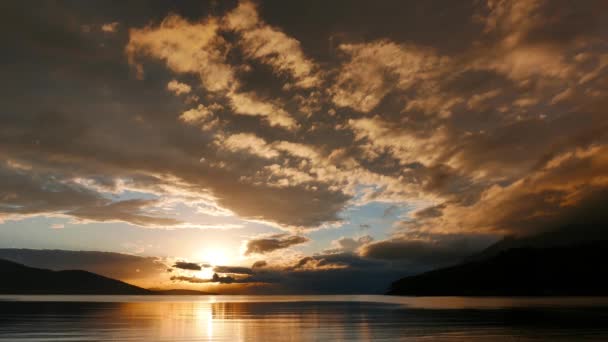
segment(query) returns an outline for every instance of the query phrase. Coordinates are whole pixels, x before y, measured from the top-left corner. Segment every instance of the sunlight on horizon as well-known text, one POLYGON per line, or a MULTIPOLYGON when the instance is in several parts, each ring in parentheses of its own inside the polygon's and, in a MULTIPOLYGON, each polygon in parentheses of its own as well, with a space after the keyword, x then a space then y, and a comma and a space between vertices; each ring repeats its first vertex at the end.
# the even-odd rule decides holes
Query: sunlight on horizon
POLYGON ((231 255, 230 255, 227 248, 221 247, 212 247, 210 248, 206 248, 201 251, 197 254, 197 257, 214 267, 217 266, 223 266, 230 265, 233 261, 237 258, 231 255))

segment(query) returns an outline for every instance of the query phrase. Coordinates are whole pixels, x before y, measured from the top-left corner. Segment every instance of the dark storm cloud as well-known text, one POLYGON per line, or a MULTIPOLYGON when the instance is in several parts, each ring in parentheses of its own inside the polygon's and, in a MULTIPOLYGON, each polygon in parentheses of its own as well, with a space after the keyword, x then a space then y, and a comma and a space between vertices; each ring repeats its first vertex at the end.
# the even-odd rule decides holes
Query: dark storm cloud
POLYGON ((252 274, 244 276, 234 275, 221 276, 216 274, 210 279, 185 276, 175 276, 170 279, 174 281, 201 284, 207 283, 232 284, 237 287, 225 287, 221 289, 230 293, 270 293, 274 294, 287 293, 381 293, 385 291, 388 283, 405 274, 409 274, 420 270, 406 268, 393 263, 361 257, 351 253, 340 253, 338 254, 327 254, 305 257, 286 267, 279 267, 271 265, 261 268, 254 268, 252 274))
POLYGON ((244 277, 238 277, 227 275, 229 276, 221 276, 217 274, 214 274, 211 280, 211 281, 215 283, 228 284, 239 283, 237 284, 258 283, 263 283, 268 282, 261 279, 257 279, 257 278, 252 276, 244 277))
POLYGON ((461 261, 468 256, 479 251, 493 242, 494 238, 487 236, 450 235, 448 236, 431 236, 426 239, 414 239, 398 238, 387 240, 373 242, 364 246, 361 252, 362 256, 375 259, 399 261, 405 264, 416 265, 419 267, 434 267, 443 266, 461 261))
POLYGON ((216 266, 212 269, 217 273, 240 274, 253 274, 252 268, 236 266, 216 266))
MULTIPOLYGON (((343 252, 331 254, 321 254, 303 258, 287 268, 270 270, 264 276, 274 279, 273 284, 280 285, 279 289, 273 286, 274 291, 290 293, 383 293, 386 289, 386 284, 391 282, 398 275, 415 273, 429 268, 419 268, 363 257, 353 253, 343 252)), ((256 277, 262 277, 260 272, 256 277)))
POLYGON ((255 261, 251 268, 253 269, 258 268, 262 268, 266 266, 267 266, 267 262, 263 260, 259 260, 261 261, 255 261))
POLYGON ((184 282, 198 284, 210 283, 229 284, 238 284, 261 283, 266 283, 269 281, 262 279, 258 279, 252 276, 243 277, 227 276, 221 276, 216 273, 209 279, 205 279, 197 277, 187 276, 174 276, 170 278, 171 281, 178 282, 184 282))
POLYGON ((292 268, 295 269, 301 268, 310 262, 315 261, 315 259, 311 257, 308 256, 308 257, 301 258, 296 264, 294 264, 292 268))
POLYGON ((198 283, 207 283, 211 282, 210 279, 204 279, 196 277, 188 276, 173 276, 169 279, 172 281, 176 281, 174 282, 180 281, 178 282, 198 283))
POLYGON ((208 267, 208 265, 203 264, 203 265, 196 263, 182 261, 178 261, 174 263, 173 267, 176 268, 186 270, 200 271, 204 267, 208 267))
POLYGON ((271 252, 277 250, 287 248, 291 246, 301 244, 309 241, 309 239, 303 236, 298 236, 294 235, 292 236, 284 234, 278 234, 280 235, 275 235, 265 238, 253 239, 248 241, 245 253, 245 255, 254 254, 263 254, 271 252))

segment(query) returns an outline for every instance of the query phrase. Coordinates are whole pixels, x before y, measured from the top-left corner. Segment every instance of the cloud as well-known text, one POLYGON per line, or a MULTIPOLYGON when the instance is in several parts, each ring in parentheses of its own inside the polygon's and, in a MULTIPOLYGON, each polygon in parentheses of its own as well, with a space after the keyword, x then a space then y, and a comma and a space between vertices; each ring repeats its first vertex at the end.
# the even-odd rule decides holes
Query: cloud
POLYGON ((420 219, 429 218, 433 218, 442 216, 442 210, 446 208, 446 204, 439 204, 441 205, 436 205, 424 208, 413 212, 413 216, 420 219))
POLYGON ((205 279, 197 277, 187 276, 173 276, 169 279, 172 281, 193 283, 196 284, 214 283, 225 284, 238 284, 259 283, 263 283, 268 281, 259 280, 254 277, 243 277, 225 276, 221 276, 216 273, 209 279, 205 279))
POLYGON ((294 265, 289 268, 290 271, 313 270, 326 270, 341 269, 348 268, 349 264, 338 261, 333 261, 327 258, 319 256, 312 257, 308 256, 300 259, 294 265))
POLYGON ((213 117, 215 112, 222 109, 223 107, 216 103, 207 106, 200 104, 195 108, 190 109, 183 112, 179 117, 180 120, 188 124, 198 124, 206 121, 213 117))
POLYGON ((197 263, 188 262, 182 261, 178 261, 174 263, 172 267, 185 270, 189 270, 198 271, 202 270, 203 267, 208 267, 205 265, 201 265, 197 263))
POLYGON ((562 101, 566 100, 572 96, 574 92, 572 88, 569 88, 557 94, 552 98, 551 103, 551 104, 555 104, 562 101))
POLYGON ((168 90, 178 96, 183 94, 187 94, 191 92, 191 88, 188 84, 182 83, 176 80, 171 80, 167 85, 167 90, 168 90))
POLYGON ((117 32, 119 24, 119 22, 118 22, 114 21, 116 22, 106 23, 101 26, 101 30, 106 33, 113 33, 117 32))
POLYGON ((218 33, 219 25, 216 19, 211 18, 200 22, 192 23, 176 15, 170 15, 164 19, 158 27, 147 27, 140 29, 129 29, 129 42, 125 49, 130 63, 136 67, 139 74, 143 77, 143 66, 137 62, 138 55, 148 56, 164 60, 169 68, 175 72, 181 74, 189 73, 198 74, 205 89, 212 91, 219 91, 233 88, 236 83, 233 69, 225 59, 225 52, 228 47, 226 42, 218 33))
POLYGON ((52 174, 44 174, 38 173, 25 166, 21 167, 18 163, 8 161, 0 165, 0 184, 3 191, 2 201, 4 205, 0 206, 0 213, 7 215, 22 215, 44 213, 56 213, 76 209, 82 206, 94 206, 103 201, 96 193, 72 182, 63 182, 59 180, 52 174))
POLYGON ((467 105, 469 109, 476 109, 483 105, 484 103, 485 102, 497 96, 501 93, 500 89, 493 89, 495 90, 490 90, 482 93, 480 94, 473 94, 469 100, 467 101, 467 105))
POLYGON ((262 100, 252 93, 230 93, 229 96, 230 100, 230 104, 235 112, 239 114, 253 116, 260 116, 267 120, 271 126, 280 126, 289 129, 295 129, 298 125, 296 121, 284 110, 277 105, 271 102, 262 100))
POLYGON ((248 285, 235 287, 227 286, 216 288, 216 290, 240 293, 360 293, 379 293, 385 291, 388 283, 395 278, 395 274, 400 275, 410 273, 405 269, 400 267, 394 268, 391 263, 380 260, 368 259, 352 253, 334 253, 299 258, 282 266, 267 264, 263 267, 253 267, 250 274, 234 274, 223 276, 216 274, 210 279, 182 276, 174 276, 172 280, 202 284, 206 283, 233 284, 248 285))
POLYGON ((423 234, 418 236, 397 238, 373 242, 365 245, 361 250, 361 255, 368 258, 397 261, 406 264, 419 268, 425 267, 427 268, 444 266, 461 261, 465 258, 479 251, 491 243, 493 240, 492 236, 482 235, 477 236, 471 235, 431 235, 423 234))
POLYGON ((233 266, 217 266, 213 269, 215 273, 234 274, 244 274, 249 275, 253 274, 253 273, 252 269, 247 267, 233 266))
POLYGON ((326 253, 340 253, 349 252, 351 253, 356 251, 361 247, 372 242, 374 239, 371 235, 366 235, 360 237, 356 239, 354 238, 342 237, 336 240, 332 241, 333 249, 329 249, 324 251, 326 253))
POLYGON ((402 91, 408 90, 416 82, 429 79, 436 68, 440 67, 442 60, 431 49, 413 46, 400 45, 390 41, 382 40, 374 42, 359 44, 343 44, 338 47, 350 59, 341 68, 335 84, 332 90, 333 95, 332 100, 337 106, 349 107, 362 112, 368 112, 375 108, 388 93, 395 90, 402 91))
POLYGON ((245 151, 263 158, 271 159, 276 157, 280 154, 276 150, 269 146, 264 139, 260 138, 255 135, 247 133, 238 133, 225 138, 218 139, 216 143, 226 149, 233 152, 245 151))
POLYGON ((59 175, 39 173, 30 170, 26 173, 19 169, 19 164, 9 163, 0 166, 0 172, 5 183, 1 185, 6 195, 1 199, 6 204, 0 207, 0 217, 13 218, 24 217, 37 214, 41 215, 70 216, 79 221, 116 222, 125 222, 144 227, 157 227, 176 226, 184 223, 182 221, 166 217, 149 214, 147 208, 153 207, 158 201, 138 199, 119 201, 111 201, 94 191, 73 180, 63 179, 59 175))
POLYGON ((257 275, 251 276, 240 277, 234 276, 221 276, 217 274, 214 274, 211 281, 215 283, 226 284, 258 284, 258 285, 266 283, 270 283, 274 281, 274 279, 267 277, 261 276, 263 277, 255 276, 257 275))
POLYGON ((190 276, 173 276, 169 278, 171 279, 170 280, 175 282, 177 281, 181 282, 196 283, 194 284, 201 283, 208 283, 212 282, 211 279, 203 279, 198 277, 190 276))
POLYGON ((254 276, 249 281, 256 280, 260 282, 258 287, 242 289, 240 291, 259 293, 372 293, 380 293, 386 290, 386 286, 396 274, 400 275, 409 273, 406 269, 399 267, 394 267, 388 262, 364 258, 352 253, 338 253, 334 254, 325 254, 303 257, 283 267, 269 265, 265 268, 256 270, 254 276))
MULTIPOLYGON (((365 214, 376 240, 365 242, 346 237, 329 246, 335 254, 365 251, 377 256, 396 255, 401 245, 409 250, 390 262, 431 263, 460 257, 456 236, 527 234, 547 230, 591 212, 604 197, 606 140, 606 55, 603 3, 590 1, 574 7, 560 1, 495 1, 446 4, 447 17, 427 2, 413 10, 408 3, 377 6, 353 4, 356 14, 336 16, 332 5, 316 11, 319 24, 314 28, 274 5, 255 6, 250 2, 221 6, 198 16, 177 6, 175 12, 160 21, 126 9, 118 27, 129 31, 128 42, 105 39, 102 53, 96 32, 83 33, 82 22, 96 22, 76 7, 42 5, 25 11, 18 3, 9 6, 11 20, 5 22, 8 65, 2 68, 7 80, 4 85, 6 115, 0 116, 2 144, 0 171, 0 217, 4 221, 42 215, 68 217, 74 222, 123 222, 143 227, 162 228, 193 227, 207 215, 238 221, 254 221, 297 234, 348 222, 355 211, 365 214), (409 209, 405 218, 367 210, 374 201, 409 209), (395 221, 395 233, 379 241, 377 234, 389 233, 374 220, 395 221), (124 66, 125 58, 142 78, 145 66, 146 81, 130 80, 124 66), (175 214, 179 202, 197 212, 192 216, 175 214), (169 81, 185 81, 166 91, 169 81), (36 101, 22 101, 23 93, 36 101), (397 16, 381 15, 388 9, 397 16), (54 87, 31 87, 49 83, 54 87)), ((303 280, 327 290, 326 281, 339 276, 369 284, 361 274, 384 275, 418 268, 383 268, 374 274, 369 267, 321 270, 329 256, 313 257, 287 277, 285 268, 272 274, 296 289, 303 280)), ((291 235, 266 237, 279 253, 291 235)), ((263 243, 260 252, 269 254, 265 271, 277 268, 263 243)), ((371 257, 356 255, 351 259, 370 261, 371 257)), ((298 254, 290 266, 307 256, 298 254)), ((344 259, 333 266, 347 265, 344 259)))
POLYGON ((483 193, 481 200, 474 206, 460 211, 482 210, 488 216, 470 215, 471 221, 468 227, 480 229, 487 228, 519 234, 528 234, 549 229, 558 225, 560 221, 565 223, 570 221, 567 216, 592 202, 598 200, 597 195, 604 192, 608 183, 604 175, 608 165, 604 156, 606 152, 605 147, 592 146, 585 148, 579 148, 572 151, 557 155, 540 168, 523 179, 505 187, 494 186, 483 193), (582 165, 594 165, 587 169, 582 165))
POLYGON ((238 32, 240 36, 239 42, 246 56, 260 61, 272 67, 276 74, 289 74, 295 81, 295 87, 308 88, 319 86, 321 81, 315 71, 317 67, 314 62, 304 56, 299 41, 268 25, 260 19, 254 4, 248 1, 243 1, 232 11, 225 16, 224 20, 228 29, 238 32))
POLYGON ((391 153, 394 157, 398 158, 401 164, 421 163, 426 164, 431 164, 435 162, 435 158, 440 157, 438 151, 443 145, 447 138, 445 128, 440 126, 432 133, 410 131, 402 128, 393 126, 390 122, 384 121, 380 116, 375 116, 371 118, 351 119, 347 123, 353 131, 357 140, 363 142, 362 146, 367 158, 372 159, 376 158, 385 152, 391 153))
MULTIPOLYGON (((176 15, 170 15, 157 27, 148 27, 141 29, 131 29, 129 43, 126 48, 130 63, 135 66, 139 75, 143 75, 143 65, 137 62, 137 56, 142 55, 157 58, 165 61, 168 68, 177 73, 184 74, 199 74, 203 88, 211 92, 218 92, 227 97, 234 112, 243 115, 263 117, 270 125, 293 129, 297 127, 297 122, 283 109, 275 103, 262 99, 256 93, 236 91, 240 85, 236 75, 236 71, 226 58, 226 54, 230 48, 230 44, 222 37, 219 31, 221 28, 216 18, 212 18, 196 23, 192 23, 176 15)), ((272 58, 276 62, 282 60, 272 58)), ((286 53, 291 51, 278 51, 286 53)))
POLYGON ((253 269, 258 268, 262 268, 268 265, 266 261, 262 260, 258 261, 256 261, 252 266, 251 268, 253 269))
POLYGON ((256 254, 263 254, 268 253, 273 251, 290 247, 296 245, 304 243, 309 241, 309 239, 303 236, 292 235, 282 234, 270 236, 266 238, 262 238, 252 239, 247 242, 246 247, 245 255, 256 254))
POLYGON ((145 213, 145 208, 156 203, 156 200, 152 200, 134 199, 108 203, 102 205, 85 207, 81 207, 68 212, 68 214, 78 219, 86 221, 95 221, 99 222, 114 221, 122 221, 145 227, 148 226, 154 227, 163 226, 170 226, 179 225, 184 222, 176 219, 164 217, 153 216, 145 213))

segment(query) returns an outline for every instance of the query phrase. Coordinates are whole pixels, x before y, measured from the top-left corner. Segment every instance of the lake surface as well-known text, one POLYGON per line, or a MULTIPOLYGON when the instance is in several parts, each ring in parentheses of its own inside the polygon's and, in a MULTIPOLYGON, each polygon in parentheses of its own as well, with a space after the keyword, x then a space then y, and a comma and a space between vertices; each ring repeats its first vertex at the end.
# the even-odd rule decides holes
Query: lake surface
POLYGON ((608 298, 509 298, 346 296, 6 296, 0 295, 0 341, 269 341, 361 341, 374 340, 397 341, 574 341, 583 340, 608 341, 608 298))

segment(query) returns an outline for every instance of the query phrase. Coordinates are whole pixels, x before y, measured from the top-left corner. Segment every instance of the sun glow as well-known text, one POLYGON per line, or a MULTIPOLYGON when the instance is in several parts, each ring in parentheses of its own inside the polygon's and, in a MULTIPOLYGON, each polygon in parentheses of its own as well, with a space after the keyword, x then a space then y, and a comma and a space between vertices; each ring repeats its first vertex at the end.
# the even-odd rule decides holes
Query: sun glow
POLYGON ((213 276, 214 272, 212 268, 203 268, 202 270, 198 272, 197 276, 202 279, 211 279, 213 276))
POLYGON ((201 258, 212 266, 223 266, 230 265, 232 260, 228 253, 226 249, 217 247, 207 248, 201 252, 201 258))
POLYGON ((207 267, 203 267, 202 270, 198 271, 196 275, 202 279, 211 279, 214 274, 214 267, 219 266, 229 266, 234 264, 235 258, 230 255, 227 248, 219 247, 206 247, 199 252, 195 255, 195 259, 201 261, 199 262, 205 263, 207 267))

